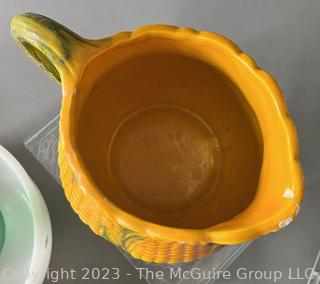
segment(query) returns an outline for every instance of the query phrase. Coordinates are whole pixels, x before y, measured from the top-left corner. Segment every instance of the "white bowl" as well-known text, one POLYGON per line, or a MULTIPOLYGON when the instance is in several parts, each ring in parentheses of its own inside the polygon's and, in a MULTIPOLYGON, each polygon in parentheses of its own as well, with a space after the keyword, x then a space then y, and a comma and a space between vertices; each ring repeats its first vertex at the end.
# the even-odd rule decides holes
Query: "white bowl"
POLYGON ((43 198, 37 187, 20 164, 5 148, 0 145, 0 213, 2 213, 4 224, 4 241, 2 249, 0 252, 0 283, 13 284, 38 284, 43 283, 48 267, 51 255, 52 243, 52 232, 49 214, 43 198))

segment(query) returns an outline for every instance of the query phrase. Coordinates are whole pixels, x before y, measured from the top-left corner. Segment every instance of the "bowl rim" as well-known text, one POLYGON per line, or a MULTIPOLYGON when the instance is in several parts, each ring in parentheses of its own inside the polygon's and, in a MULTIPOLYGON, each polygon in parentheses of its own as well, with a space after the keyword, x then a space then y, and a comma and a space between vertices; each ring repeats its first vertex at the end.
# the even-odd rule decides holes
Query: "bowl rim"
POLYGON ((19 181, 23 188, 31 208, 32 208, 32 217, 34 229, 34 235, 32 256, 29 268, 29 278, 26 279, 25 284, 39 284, 43 282, 50 262, 52 250, 52 226, 48 210, 43 197, 38 188, 22 166, 14 156, 4 147, 0 144, 0 159, 4 161, 9 169, 13 172, 19 181), (37 279, 32 279, 30 275, 37 275, 37 279), (33 271, 37 274, 32 274, 33 271))
POLYGON ((103 43, 103 49, 88 60, 84 65, 73 83, 62 82, 64 96, 61 109, 60 132, 61 150, 65 151, 66 158, 73 172, 80 184, 84 194, 89 194, 96 205, 108 218, 124 227, 148 237, 169 241, 197 243, 236 244, 254 239, 260 236, 280 229, 289 224, 298 213, 303 193, 303 176, 302 169, 298 160, 298 145, 297 134, 294 124, 289 115, 284 98, 279 87, 273 78, 266 72, 260 69, 252 58, 243 52, 232 41, 221 35, 213 32, 199 31, 190 28, 167 25, 145 25, 131 32, 121 32, 105 39, 93 41, 94 44, 103 43), (269 218, 253 224, 242 225, 237 223, 236 218, 248 209, 231 219, 233 226, 225 226, 229 221, 203 229, 178 228, 157 224, 143 219, 123 210, 106 198, 90 176, 78 152, 73 131, 75 123, 72 119, 73 98, 86 66, 109 48, 114 48, 122 44, 129 44, 132 39, 151 35, 155 36, 186 37, 198 37, 225 50, 227 54, 236 58, 241 65, 252 73, 255 79, 263 83, 274 100, 280 116, 287 139, 289 152, 288 156, 293 178, 294 197, 286 203, 282 210, 274 214, 269 218))

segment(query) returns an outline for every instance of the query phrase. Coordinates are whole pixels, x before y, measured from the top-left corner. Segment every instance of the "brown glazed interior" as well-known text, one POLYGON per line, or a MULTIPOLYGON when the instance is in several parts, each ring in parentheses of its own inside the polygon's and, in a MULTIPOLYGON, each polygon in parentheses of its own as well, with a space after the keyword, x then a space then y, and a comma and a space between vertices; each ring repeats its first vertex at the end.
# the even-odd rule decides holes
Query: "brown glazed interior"
POLYGON ((108 50, 86 69, 79 87, 78 100, 80 110, 77 126, 76 140, 79 154, 89 172, 92 179, 107 198, 120 208, 143 219, 159 224, 183 228, 206 228, 230 219, 248 207, 256 193, 262 161, 262 141, 259 126, 252 110, 237 87, 219 70, 213 65, 191 56, 184 50, 176 48, 171 41, 163 39, 160 46, 154 37, 122 47, 108 50))

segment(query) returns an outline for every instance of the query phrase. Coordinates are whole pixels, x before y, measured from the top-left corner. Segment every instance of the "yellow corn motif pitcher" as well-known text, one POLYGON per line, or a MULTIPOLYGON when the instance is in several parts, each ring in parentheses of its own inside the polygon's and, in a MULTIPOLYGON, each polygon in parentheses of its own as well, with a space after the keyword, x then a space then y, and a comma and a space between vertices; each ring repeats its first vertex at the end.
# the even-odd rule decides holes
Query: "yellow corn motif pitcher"
POLYGON ((32 13, 26 13, 15 17, 12 22, 12 35, 21 48, 54 79, 61 84, 63 97, 60 122, 59 159, 61 178, 67 199, 80 217, 93 231, 137 258, 150 262, 173 263, 192 261, 213 252, 222 245, 245 242, 286 226, 297 215, 303 192, 303 176, 298 160, 298 147, 296 131, 279 88, 273 79, 256 65, 254 61, 229 40, 218 34, 164 25, 143 26, 131 32, 124 32, 99 40, 84 39, 47 17, 32 13))

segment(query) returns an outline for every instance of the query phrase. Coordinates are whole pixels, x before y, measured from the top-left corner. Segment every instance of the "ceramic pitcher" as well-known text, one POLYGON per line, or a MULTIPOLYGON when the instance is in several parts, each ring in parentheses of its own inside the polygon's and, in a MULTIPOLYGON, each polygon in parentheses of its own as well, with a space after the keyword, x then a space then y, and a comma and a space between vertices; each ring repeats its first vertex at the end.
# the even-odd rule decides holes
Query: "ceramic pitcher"
POLYGON ((51 19, 34 13, 27 13, 15 17, 12 22, 12 35, 20 47, 62 87, 62 105, 60 117, 59 160, 61 179, 66 196, 75 212, 96 233, 135 257, 149 262, 164 263, 189 262, 213 252, 222 245, 245 242, 278 230, 289 224, 298 213, 303 191, 302 171, 298 161, 298 149, 297 134, 279 87, 269 74, 259 68, 253 60, 228 39, 213 32, 199 32, 189 28, 160 25, 143 26, 131 32, 123 32, 98 40, 84 39, 51 19))

